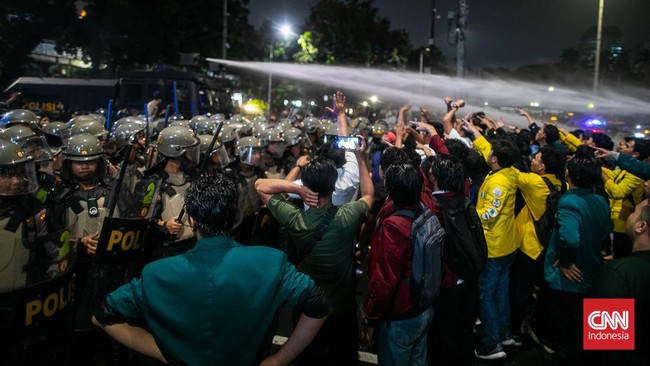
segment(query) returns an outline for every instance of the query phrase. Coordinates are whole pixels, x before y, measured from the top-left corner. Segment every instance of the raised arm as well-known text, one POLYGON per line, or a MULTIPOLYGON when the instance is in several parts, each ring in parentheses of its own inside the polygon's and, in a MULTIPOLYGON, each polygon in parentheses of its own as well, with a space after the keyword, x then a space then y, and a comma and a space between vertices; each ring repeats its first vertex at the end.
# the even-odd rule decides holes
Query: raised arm
POLYGON ((338 136, 349 136, 349 130, 347 121, 347 117, 345 113, 346 98, 341 91, 337 91, 334 95, 334 111, 337 115, 338 127, 338 136))
POLYGON ((365 201, 369 209, 371 209, 374 201, 374 186, 371 178, 364 158, 364 154, 366 147, 366 143, 364 138, 361 148, 355 152, 359 168, 360 188, 361 200, 365 201))
POLYGON ((258 179, 255 183, 255 187, 264 204, 267 204, 273 195, 278 194, 292 193, 301 196, 304 203, 310 206, 314 207, 318 205, 318 194, 310 190, 306 186, 295 184, 292 182, 280 179, 258 179))

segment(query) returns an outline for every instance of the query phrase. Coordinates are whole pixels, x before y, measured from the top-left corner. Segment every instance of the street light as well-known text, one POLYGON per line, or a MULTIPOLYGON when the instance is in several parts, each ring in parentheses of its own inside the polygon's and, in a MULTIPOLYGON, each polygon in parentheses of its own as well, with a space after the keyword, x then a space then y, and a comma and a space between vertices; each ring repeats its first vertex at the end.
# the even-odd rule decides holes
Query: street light
POLYGON ((599 84, 600 53, 601 52, 602 34, 602 26, 603 18, 604 0, 599 0, 599 7, 597 27, 596 41, 595 60, 594 70, 593 87, 593 94, 597 96, 599 84))
MULTIPOLYGON (((269 71, 268 88, 267 100, 268 104, 268 117, 270 121, 271 115, 272 107, 271 109, 272 93, 272 71, 269 71)), ((290 35, 294 34, 292 31, 290 25, 284 24, 279 28, 280 32, 285 38, 290 35)), ((269 55, 269 63, 273 63, 273 57, 276 39, 274 34, 272 38, 272 43, 269 55)))

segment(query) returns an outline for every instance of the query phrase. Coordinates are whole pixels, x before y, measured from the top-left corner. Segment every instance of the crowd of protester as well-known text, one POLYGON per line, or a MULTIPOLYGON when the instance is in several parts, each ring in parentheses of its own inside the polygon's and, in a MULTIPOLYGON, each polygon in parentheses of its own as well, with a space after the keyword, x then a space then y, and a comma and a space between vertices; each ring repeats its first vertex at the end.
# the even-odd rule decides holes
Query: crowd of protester
MULTIPOLYGON (((104 115, 79 115, 67 122, 44 121, 30 111, 13 109, 0 120, 0 192, 2 236, 10 250, 2 250, 7 265, 0 272, 2 358, 8 365, 37 363, 47 358, 53 364, 93 364, 100 354, 109 364, 168 362, 174 364, 357 365, 360 344, 376 353, 379 365, 464 365, 506 357, 510 349, 533 343, 559 364, 650 364, 650 350, 650 141, 628 136, 617 143, 603 132, 564 129, 517 109, 528 128, 517 128, 482 112, 461 114, 466 102, 445 97, 440 118, 406 104, 391 118, 348 117, 345 95, 336 92, 333 106, 323 117, 288 115, 276 118, 209 115, 181 118, 125 117, 107 125, 104 115), (635 351, 583 351, 583 300, 587 298, 635 298, 635 351), (73 304, 55 326, 44 322, 26 336, 13 337, 23 315, 15 305, 17 294, 30 287, 44 302, 53 283, 73 273, 76 280, 73 304), (412 229, 421 217, 427 217, 426 234, 441 242, 441 261, 429 263, 438 274, 433 303, 422 306, 416 287, 417 231, 412 229), (116 234, 110 218, 131 219, 148 234, 137 255, 105 262, 106 242, 116 234), (293 333, 277 353, 271 355, 271 340, 277 329, 278 309, 293 307, 293 333), (341 137, 360 137, 352 146, 339 147, 341 137), (368 286, 361 289, 360 275, 367 276, 368 286), (457 219, 463 222, 461 231, 453 231, 457 219), (65 231, 70 242, 57 241, 65 231), (464 249, 474 260, 459 256, 464 249), (44 345, 49 351, 33 352, 44 345), (358 304, 357 293, 366 295, 358 304)), ((152 110, 162 103, 159 97, 149 103, 152 110)))

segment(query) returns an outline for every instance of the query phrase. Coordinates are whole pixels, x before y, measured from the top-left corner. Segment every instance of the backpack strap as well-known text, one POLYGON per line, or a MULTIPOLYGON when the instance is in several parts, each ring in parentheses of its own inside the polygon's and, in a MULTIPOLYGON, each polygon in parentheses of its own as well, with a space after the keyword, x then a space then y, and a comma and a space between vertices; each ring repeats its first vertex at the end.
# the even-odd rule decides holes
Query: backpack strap
POLYGON ((314 240, 309 242, 303 249, 302 254, 298 262, 301 263, 311 252, 315 246, 323 237, 328 230, 339 208, 338 206, 333 205, 328 208, 326 213, 313 233, 312 236, 314 240))

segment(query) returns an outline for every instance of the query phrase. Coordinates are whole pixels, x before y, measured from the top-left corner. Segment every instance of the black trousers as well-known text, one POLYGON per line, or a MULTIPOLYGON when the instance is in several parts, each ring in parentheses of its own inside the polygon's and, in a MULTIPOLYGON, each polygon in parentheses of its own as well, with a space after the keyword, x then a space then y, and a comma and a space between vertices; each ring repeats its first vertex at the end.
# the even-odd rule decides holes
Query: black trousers
POLYGON ((539 321, 544 321, 547 317, 548 308, 547 301, 548 286, 543 276, 543 267, 545 255, 545 250, 534 260, 520 250, 518 250, 510 272, 510 294, 511 316, 511 333, 516 334, 520 334, 522 324, 529 314, 539 321), (536 284, 540 290, 537 294, 537 301, 533 295, 536 284))
MULTIPOLYGON (((356 309, 342 313, 330 314, 310 345, 297 357, 292 364, 304 366, 345 366, 358 364, 359 333, 356 309)), ((301 313, 295 309, 293 310, 294 325, 296 325, 301 313)))
POLYGON ((441 289, 436 301, 433 322, 428 335, 428 346, 427 357, 430 365, 471 365, 475 364, 474 351, 474 334, 473 330, 478 294, 478 287, 476 283, 464 282, 453 287, 441 289))
POLYGON ((551 289, 550 292, 551 328, 554 339, 554 345, 556 348, 558 365, 583 365, 585 360, 585 355, 583 349, 583 304, 584 294, 565 291, 559 291, 551 289))

